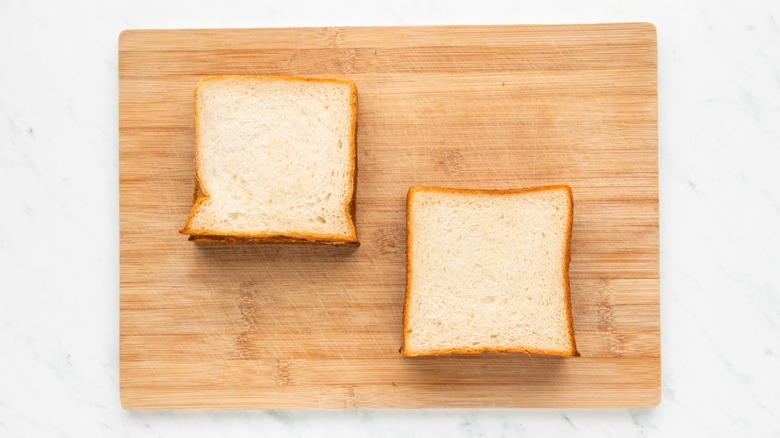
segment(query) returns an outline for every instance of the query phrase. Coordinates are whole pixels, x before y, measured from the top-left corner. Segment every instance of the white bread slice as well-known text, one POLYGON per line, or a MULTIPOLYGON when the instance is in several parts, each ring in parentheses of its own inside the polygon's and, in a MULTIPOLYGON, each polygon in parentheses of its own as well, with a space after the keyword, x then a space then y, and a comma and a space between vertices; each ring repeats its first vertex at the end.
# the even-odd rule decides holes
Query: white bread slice
POLYGON ((189 240, 229 242, 302 242, 340 244, 358 244, 352 216, 354 212, 355 150, 357 99, 355 83, 341 80, 281 77, 231 76, 207 76, 200 80, 195 91, 196 187, 193 207, 181 233, 191 235, 189 240))
POLYGON ((561 185, 517 190, 475 190, 416 187, 409 189, 407 201, 407 286, 404 312, 403 355, 411 356, 456 353, 519 352, 579 357, 575 344, 569 290, 568 268, 573 206, 570 187, 561 185))

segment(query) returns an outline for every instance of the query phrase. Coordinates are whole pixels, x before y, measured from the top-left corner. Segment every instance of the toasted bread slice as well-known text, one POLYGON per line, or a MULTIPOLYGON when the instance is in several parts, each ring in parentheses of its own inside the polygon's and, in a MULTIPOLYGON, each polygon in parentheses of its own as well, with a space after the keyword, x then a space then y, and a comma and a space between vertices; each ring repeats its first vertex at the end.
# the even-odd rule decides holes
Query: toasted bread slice
POLYGON ((356 87, 351 81, 282 77, 229 76, 209 76, 201 79, 195 91, 195 140, 196 145, 194 205, 181 233, 191 235, 190 240, 224 242, 290 242, 344 244, 358 244, 353 220, 355 169, 357 100, 356 87))
POLYGON ((514 190, 474 190, 416 187, 409 189, 407 203, 407 286, 404 313, 404 344, 402 352, 405 356, 431 355, 452 353, 519 352, 568 356, 580 356, 575 346, 569 287, 568 270, 573 208, 571 189, 567 185, 514 190))

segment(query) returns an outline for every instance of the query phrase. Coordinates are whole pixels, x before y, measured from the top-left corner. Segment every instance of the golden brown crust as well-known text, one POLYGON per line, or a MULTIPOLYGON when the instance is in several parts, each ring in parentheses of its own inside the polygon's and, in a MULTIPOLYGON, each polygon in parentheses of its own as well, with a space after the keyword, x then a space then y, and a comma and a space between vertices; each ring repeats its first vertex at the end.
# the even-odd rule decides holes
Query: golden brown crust
POLYGON ((324 240, 326 239, 315 240, 307 238, 296 238, 280 235, 261 237, 245 237, 230 235, 206 235, 192 234, 188 240, 198 242, 215 242, 232 244, 239 243, 289 243, 312 244, 327 244, 337 246, 346 245, 357 246, 360 242, 347 240, 324 240))
POLYGON ((407 209, 406 220, 407 224, 406 267, 407 274, 403 322, 403 345, 401 351, 402 355, 407 357, 458 354, 480 354, 484 352, 505 353, 518 353, 551 355, 571 357, 579 357, 574 336, 568 269, 569 267, 571 238, 573 219, 573 199, 571 187, 567 185, 554 185, 537 187, 514 189, 465 189, 419 186, 410 188, 407 195, 407 209), (567 228, 564 271, 566 296, 566 311, 571 342, 570 351, 558 351, 539 349, 523 349, 482 347, 478 348, 456 348, 415 353, 409 352, 406 348, 409 312, 411 273, 412 275, 411 260, 412 234, 411 229, 411 205, 416 193, 422 191, 463 194, 512 194, 536 192, 565 189, 567 193, 570 207, 567 228))
POLYGON ((349 84, 351 88, 350 99, 350 105, 352 112, 352 116, 350 130, 350 145, 351 161, 352 165, 350 169, 350 180, 352 181, 351 194, 346 197, 350 200, 345 206, 345 213, 349 219, 349 223, 351 228, 351 236, 356 244, 358 243, 355 224, 354 215, 356 207, 355 204, 355 199, 357 180, 357 157, 356 150, 357 128, 357 91, 356 84, 350 81, 336 80, 331 81, 349 84))
POLYGON ((518 353, 533 354, 550 355, 566 357, 580 357, 579 353, 571 354, 567 352, 539 349, 514 349, 510 348, 504 349, 486 347, 484 348, 457 348, 442 350, 435 350, 418 353, 408 353, 404 350, 403 355, 407 357, 433 356, 456 355, 460 354, 469 355, 481 354, 487 352, 503 354, 506 353, 518 353))
POLYGON ((406 285, 403 315, 403 345, 401 351, 402 355, 407 356, 415 356, 407 351, 407 336, 409 313, 411 282, 412 269, 411 264, 411 250, 412 244, 411 221, 411 208, 415 192, 425 188, 421 187, 413 187, 408 190, 407 196, 406 215, 406 285))
POLYGON ((564 269, 566 305, 567 318, 571 342, 571 350, 569 356, 579 357, 580 355, 576 347, 576 343, 573 325, 573 316, 571 299, 569 275, 569 269, 571 249, 571 241, 573 222, 573 196, 571 187, 567 185, 562 186, 565 188, 568 194, 569 204, 569 213, 567 228, 566 245, 564 257, 564 269))
POLYGON ((195 143, 195 188, 193 196, 193 206, 184 226, 178 233, 190 235, 189 241, 202 241, 232 243, 308 243, 342 245, 359 245, 354 221, 356 182, 356 141, 357 119, 357 89, 355 83, 347 80, 324 78, 309 78, 282 76, 217 75, 215 76, 205 76, 200 79, 194 91, 195 143), (351 116, 350 137, 351 167, 349 171, 349 178, 352 182, 344 209, 352 233, 347 236, 331 234, 297 233, 281 234, 275 233, 236 233, 226 234, 206 229, 197 230, 191 228, 191 222, 200 206, 211 197, 203 187, 199 175, 199 158, 200 144, 199 107, 198 90, 204 82, 224 79, 235 78, 247 80, 277 80, 338 83, 350 86, 350 98, 351 116))

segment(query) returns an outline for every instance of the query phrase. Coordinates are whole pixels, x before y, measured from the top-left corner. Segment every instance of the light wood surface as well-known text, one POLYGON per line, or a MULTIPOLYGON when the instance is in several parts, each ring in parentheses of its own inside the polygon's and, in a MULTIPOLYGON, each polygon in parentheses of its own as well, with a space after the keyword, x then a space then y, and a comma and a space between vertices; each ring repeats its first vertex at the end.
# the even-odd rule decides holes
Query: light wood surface
POLYGON ((631 407, 656 405, 660 399, 659 269, 656 31, 651 24, 598 25, 196 30, 132 30, 119 37, 120 287, 120 384, 122 405, 127 408, 397 408, 490 407, 631 407), (411 185, 471 188, 515 188, 568 183, 574 191, 574 216, 570 272, 574 325, 580 358, 487 354, 480 356, 405 358, 399 354, 405 282, 405 194, 411 185), (194 184, 193 91, 199 76, 214 74, 284 75, 343 78, 355 81, 358 89, 357 248, 303 245, 194 244, 178 233, 190 211, 194 184))

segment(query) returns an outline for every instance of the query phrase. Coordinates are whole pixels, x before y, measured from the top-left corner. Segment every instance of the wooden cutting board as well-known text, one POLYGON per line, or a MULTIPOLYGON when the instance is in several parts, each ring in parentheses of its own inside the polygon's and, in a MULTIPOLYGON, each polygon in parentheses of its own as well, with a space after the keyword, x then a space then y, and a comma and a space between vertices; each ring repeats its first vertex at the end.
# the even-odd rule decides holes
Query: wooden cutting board
POLYGON ((122 406, 133 409, 192 408, 638 407, 656 405, 660 399, 659 267, 656 31, 652 24, 204 30, 130 30, 119 37, 120 281, 120 382, 122 406), (580 358, 529 356, 523 354, 410 358, 400 356, 405 269, 405 194, 411 185, 481 188, 515 188, 563 183, 572 185, 575 203, 570 272, 574 325, 580 358), (213 74, 286 75, 343 78, 356 82, 359 96, 358 134, 357 229, 361 245, 356 248, 292 245, 194 244, 178 233, 190 210, 194 183, 193 89, 200 76, 213 74))

